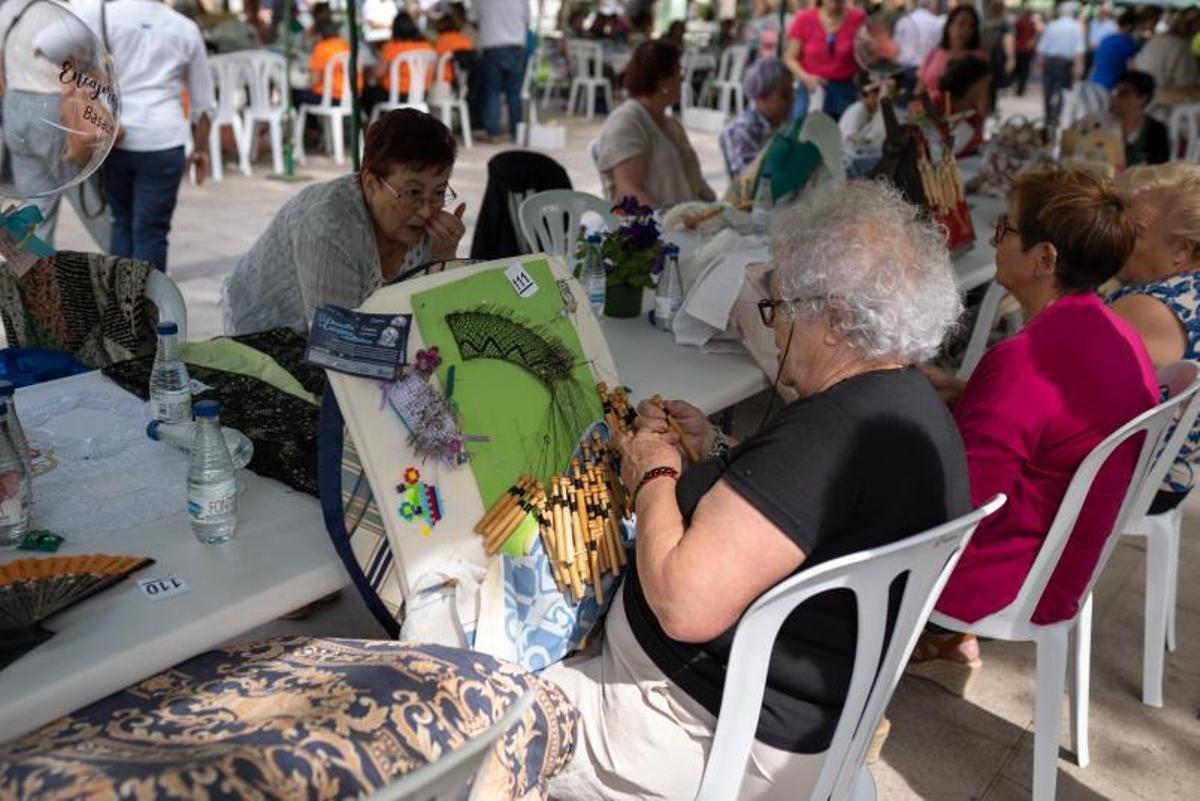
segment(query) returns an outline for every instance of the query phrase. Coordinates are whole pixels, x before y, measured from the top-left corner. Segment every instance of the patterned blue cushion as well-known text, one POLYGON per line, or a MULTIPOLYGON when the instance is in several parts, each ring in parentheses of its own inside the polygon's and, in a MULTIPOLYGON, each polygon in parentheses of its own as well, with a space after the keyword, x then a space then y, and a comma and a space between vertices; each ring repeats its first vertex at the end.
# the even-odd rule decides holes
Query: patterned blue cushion
POLYGON ((536 702, 524 720, 501 740, 493 753, 481 797, 492 799, 543 799, 547 780, 564 768, 575 750, 577 712, 558 688, 517 667, 476 652, 401 642, 282 638, 208 652, 54 722, 25 737, 0 746, 0 796, 25 799, 98 797, 129 798, 290 799, 349 798, 371 792, 465 744, 495 721, 528 689, 536 690, 536 702))

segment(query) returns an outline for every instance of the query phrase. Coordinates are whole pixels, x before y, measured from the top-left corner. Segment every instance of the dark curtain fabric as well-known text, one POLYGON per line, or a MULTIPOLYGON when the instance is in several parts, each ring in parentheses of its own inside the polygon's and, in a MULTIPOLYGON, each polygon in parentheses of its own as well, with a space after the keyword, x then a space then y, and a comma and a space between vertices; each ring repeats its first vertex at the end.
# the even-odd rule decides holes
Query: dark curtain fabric
POLYGON ((550 157, 529 151, 512 150, 497 155, 488 162, 488 181, 470 253, 472 259, 489 260, 521 254, 517 232, 518 221, 510 214, 508 200, 509 194, 572 188, 569 177, 563 167, 550 157))
MULTIPOLYGON (((296 397, 251 376, 190 364, 188 368, 191 377, 213 388, 197 398, 221 401, 221 424, 241 431, 253 442, 255 451, 248 468, 259 475, 279 481, 294 489, 319 498, 317 467, 319 406, 296 397)), ((325 390, 325 371, 302 363, 306 337, 289 329, 276 329, 232 338, 271 357, 319 399, 325 390)), ((148 398, 148 384, 154 356, 147 356, 118 363, 104 369, 104 373, 121 387, 143 399, 148 398)))
POLYGON ((158 311, 145 296, 146 279, 151 266, 145 262, 102 254, 60 251, 53 256, 39 261, 19 279, 9 263, 0 265, 0 312, 9 346, 46 349, 66 353, 82 364, 95 368, 154 352, 156 345, 155 325, 158 311))

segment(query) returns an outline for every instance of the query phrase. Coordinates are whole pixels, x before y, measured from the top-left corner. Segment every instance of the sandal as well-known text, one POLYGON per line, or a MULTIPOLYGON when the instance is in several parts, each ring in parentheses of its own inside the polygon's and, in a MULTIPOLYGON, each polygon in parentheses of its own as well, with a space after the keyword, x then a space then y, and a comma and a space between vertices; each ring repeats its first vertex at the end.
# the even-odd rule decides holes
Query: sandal
POLYGON ((939 642, 931 637, 925 636, 920 639, 905 670, 905 674, 930 680, 938 684, 955 696, 964 697, 982 666, 982 660, 976 658, 969 661, 961 661, 957 652, 958 647, 969 639, 975 639, 973 634, 960 634, 939 642))

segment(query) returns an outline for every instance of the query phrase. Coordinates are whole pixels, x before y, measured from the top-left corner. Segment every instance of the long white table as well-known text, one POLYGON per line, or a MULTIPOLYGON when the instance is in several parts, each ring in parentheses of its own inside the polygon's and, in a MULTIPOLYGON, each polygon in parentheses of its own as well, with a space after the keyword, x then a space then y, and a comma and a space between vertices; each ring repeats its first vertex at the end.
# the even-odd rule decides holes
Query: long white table
MULTIPOLYGON (((195 540, 185 512, 80 545, 65 542, 59 553, 143 554, 157 563, 51 619, 46 625, 55 635, 0 672, 0 742, 16 737, 343 587, 349 582, 326 532, 317 499, 245 471, 246 490, 239 498, 238 529, 235 539, 219 546, 205 546, 195 540), (191 588, 188 593, 155 601, 141 594, 135 579, 177 574, 191 588)), ((17 407, 31 408, 60 395, 89 389, 119 395, 127 394, 99 373, 89 373, 20 390, 17 407)), ((0 563, 44 554, 7 549, 0 551, 0 563)))

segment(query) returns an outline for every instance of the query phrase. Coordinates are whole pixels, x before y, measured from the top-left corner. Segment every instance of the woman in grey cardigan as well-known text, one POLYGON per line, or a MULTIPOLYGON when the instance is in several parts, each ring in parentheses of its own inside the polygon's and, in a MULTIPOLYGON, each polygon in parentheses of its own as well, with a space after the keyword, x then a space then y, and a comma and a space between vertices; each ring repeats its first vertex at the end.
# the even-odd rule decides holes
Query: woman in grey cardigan
POLYGON ((222 287, 226 334, 245 334, 283 326, 306 332, 316 309, 328 303, 351 309, 361 304, 373 291, 410 268, 429 262, 453 259, 466 229, 462 221, 465 202, 447 212, 457 199, 449 183, 458 145, 449 129, 430 115, 409 108, 386 113, 367 130, 361 173, 307 187, 284 205, 263 235, 241 259, 222 287))

